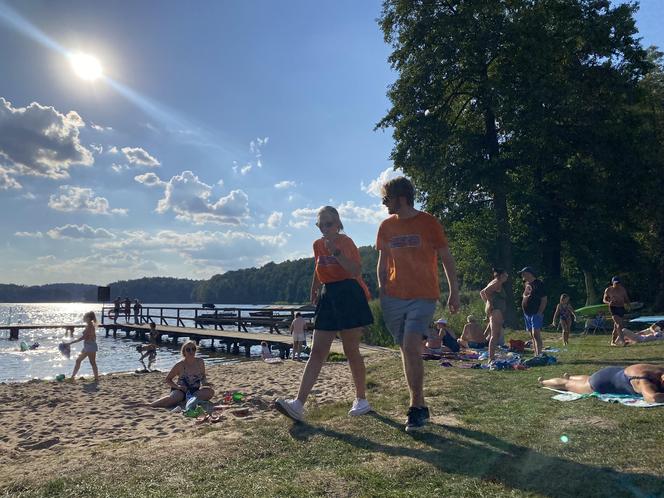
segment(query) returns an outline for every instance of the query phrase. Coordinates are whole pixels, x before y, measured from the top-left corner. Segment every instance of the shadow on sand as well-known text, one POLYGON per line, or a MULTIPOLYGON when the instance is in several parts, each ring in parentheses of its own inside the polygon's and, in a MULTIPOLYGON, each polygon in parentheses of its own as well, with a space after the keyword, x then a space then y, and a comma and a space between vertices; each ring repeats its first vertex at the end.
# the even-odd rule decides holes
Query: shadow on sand
MULTIPOLYGON (((515 445, 483 432, 457 427, 435 424, 421 432, 413 434, 413 439, 425 445, 429 449, 418 449, 396 445, 388 445, 374 441, 368 437, 339 432, 331 429, 303 424, 294 424, 290 430, 291 436, 299 440, 307 440, 316 434, 336 439, 368 451, 377 452, 396 457, 410 457, 434 466, 442 472, 461 475, 503 485, 508 489, 515 489, 548 497, 604 497, 609 496, 664 497, 664 479, 650 475, 622 472, 606 467, 598 467, 544 454, 530 448, 515 445)), ((371 413, 374 419, 403 432, 403 424, 380 414, 371 413)))

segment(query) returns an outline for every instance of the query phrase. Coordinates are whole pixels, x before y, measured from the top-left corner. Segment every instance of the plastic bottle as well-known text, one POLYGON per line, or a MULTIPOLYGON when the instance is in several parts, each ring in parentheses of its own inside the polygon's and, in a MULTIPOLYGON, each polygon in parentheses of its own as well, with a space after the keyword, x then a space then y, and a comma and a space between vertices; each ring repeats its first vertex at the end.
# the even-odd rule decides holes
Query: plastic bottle
POLYGON ((188 411, 194 408, 198 405, 199 401, 197 397, 190 393, 187 393, 186 398, 185 411, 188 411))
POLYGON ((233 391, 232 397, 233 401, 237 402, 241 402, 243 400, 244 396, 245 395, 241 392, 236 392, 238 391, 234 392, 233 391))

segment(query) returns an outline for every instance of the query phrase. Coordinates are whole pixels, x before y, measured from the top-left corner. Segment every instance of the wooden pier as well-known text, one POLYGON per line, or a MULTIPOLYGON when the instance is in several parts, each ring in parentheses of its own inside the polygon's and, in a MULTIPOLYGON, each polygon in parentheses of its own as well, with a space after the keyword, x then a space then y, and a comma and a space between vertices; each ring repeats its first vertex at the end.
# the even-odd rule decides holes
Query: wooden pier
POLYGON ((19 340, 19 332, 22 330, 47 329, 59 329, 64 328, 68 334, 74 335, 73 334, 75 328, 84 328, 86 324, 9 324, 5 325, 0 325, 0 331, 5 330, 9 330, 9 340, 19 340))
MULTIPOLYGON (((123 307, 118 314, 113 306, 102 306, 99 328, 104 330, 107 337, 112 334, 114 338, 122 331, 128 339, 133 334, 136 339, 145 340, 150 328, 149 324, 154 323, 159 334, 159 341, 165 335, 175 346, 180 338, 190 339, 199 344, 201 340, 211 340, 211 346, 215 348, 215 341, 220 348, 230 354, 239 354, 242 347, 245 356, 249 357, 251 347, 265 341, 271 349, 277 349, 282 358, 287 357, 292 347, 292 339, 288 331, 290 324, 295 317, 295 313, 299 312, 306 318, 312 317, 314 308, 310 306, 272 306, 259 309, 251 308, 222 308, 143 306, 138 313, 124 313, 123 307), (249 329, 268 329, 267 333, 249 329)), ((9 330, 9 340, 18 340, 20 331, 30 329, 64 329, 72 336, 75 328, 84 328, 86 324, 9 324, 0 326, 0 331, 9 330)))

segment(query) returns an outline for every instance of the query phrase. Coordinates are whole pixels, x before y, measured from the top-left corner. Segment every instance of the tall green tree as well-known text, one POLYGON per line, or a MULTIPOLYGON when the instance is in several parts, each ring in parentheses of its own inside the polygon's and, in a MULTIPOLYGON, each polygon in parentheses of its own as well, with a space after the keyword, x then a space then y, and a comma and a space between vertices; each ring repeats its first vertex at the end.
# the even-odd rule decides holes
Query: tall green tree
POLYGON ((634 134, 623 131, 636 123, 631 107, 638 99, 637 83, 647 71, 646 54, 635 37, 634 4, 612 6, 608 0, 467 0, 427 1, 385 0, 380 23, 387 41, 394 49, 389 60, 399 76, 388 93, 393 106, 378 126, 394 129, 393 161, 415 180, 427 208, 445 219, 457 235, 466 236, 464 252, 479 254, 511 271, 516 253, 520 264, 534 263, 559 289, 564 248, 571 250, 591 280, 600 258, 594 257, 600 241, 623 242, 618 247, 629 248, 630 237, 620 237, 629 216, 606 197, 614 184, 631 194, 638 182, 625 177, 626 160, 636 143, 634 134), (492 224, 485 224, 490 212, 492 224))

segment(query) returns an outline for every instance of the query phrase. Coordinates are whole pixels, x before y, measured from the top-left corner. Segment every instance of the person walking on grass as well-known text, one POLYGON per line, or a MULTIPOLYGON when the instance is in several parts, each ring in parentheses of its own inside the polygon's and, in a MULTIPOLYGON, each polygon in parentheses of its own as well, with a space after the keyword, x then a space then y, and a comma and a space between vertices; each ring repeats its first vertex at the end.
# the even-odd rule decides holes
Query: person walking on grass
POLYGON ((70 379, 74 380, 80 368, 82 362, 87 356, 93 371, 95 384, 99 382, 98 368, 96 362, 96 354, 98 350, 98 346, 96 342, 96 331, 97 321, 95 313, 92 311, 88 311, 83 317, 86 326, 81 337, 68 343, 70 345, 83 340, 84 346, 76 360, 75 366, 70 379))
POLYGON ((338 334, 342 340, 344 352, 348 360, 356 391, 356 398, 349 412, 351 416, 362 415, 370 411, 370 406, 366 398, 366 374, 364 362, 359 350, 360 341, 363 333, 364 327, 373 323, 373 316, 368 305, 369 292, 361 277, 361 263, 359 251, 351 238, 341 233, 343 226, 337 210, 331 206, 325 206, 319 210, 316 224, 323 236, 313 243, 315 266, 311 290, 311 302, 316 305, 314 324, 313 345, 300 384, 297 399, 289 400, 281 398, 276 400, 275 405, 278 411, 296 421, 304 421, 304 404, 319 375, 322 366, 328 356, 332 342, 338 334))
POLYGON ((562 329, 562 335, 563 345, 567 346, 569 342, 569 337, 573 321, 577 319, 573 308, 570 303, 570 298, 568 294, 561 294, 559 303, 556 308, 552 322, 552 326, 556 327, 556 320, 558 319, 562 329))
POLYGON ((625 344, 622 331, 623 327, 623 318, 626 313, 626 309, 630 307, 630 300, 626 290, 622 285, 619 277, 615 276, 611 280, 611 286, 605 289, 603 299, 603 303, 608 304, 614 325, 610 345, 615 346, 622 346, 625 344))
POLYGON ((411 182, 403 176, 385 183, 382 188, 383 202, 391 216, 383 221, 378 230, 376 246, 379 252, 377 270, 381 306, 387 328, 400 348, 404 373, 410 396, 410 405, 407 413, 406 432, 415 431, 425 426, 431 416, 425 402, 423 388, 424 366, 422 357, 423 339, 432 320, 440 293, 438 277, 438 259, 440 258, 446 275, 450 291, 448 306, 451 313, 457 313, 459 306, 459 298, 456 268, 443 227, 435 217, 414 208, 414 188, 411 182))
POLYGON ((547 303, 547 298, 544 284, 537 277, 535 270, 531 266, 526 266, 519 272, 524 283, 524 291, 522 297, 522 307, 524 318, 526 331, 531 334, 534 352, 535 356, 541 355, 543 349, 541 333, 544 322, 544 313, 547 303))

